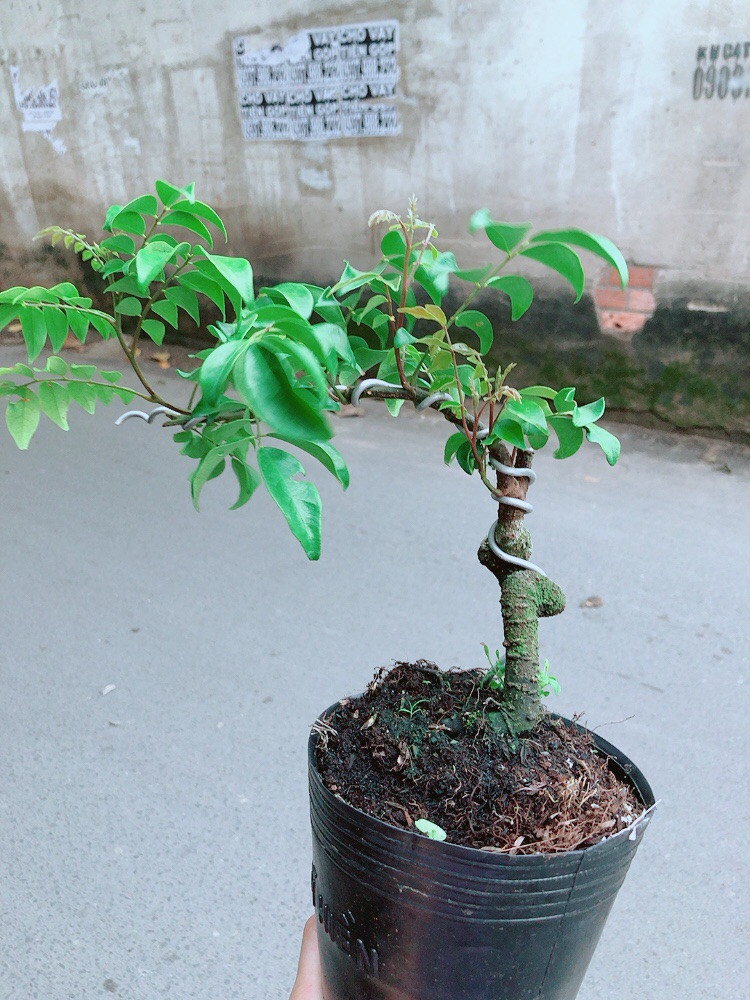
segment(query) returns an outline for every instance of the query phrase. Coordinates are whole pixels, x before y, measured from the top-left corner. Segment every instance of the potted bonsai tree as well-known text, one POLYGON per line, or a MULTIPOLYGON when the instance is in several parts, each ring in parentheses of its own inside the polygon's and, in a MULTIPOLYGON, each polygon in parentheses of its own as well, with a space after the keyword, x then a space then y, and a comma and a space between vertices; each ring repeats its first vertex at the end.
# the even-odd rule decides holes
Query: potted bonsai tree
POLYGON ((121 415, 169 425, 182 453, 194 461, 189 484, 195 507, 207 482, 230 469, 238 485, 237 508, 265 487, 311 561, 321 554, 321 501, 299 455, 314 458, 346 488, 349 471, 333 443, 329 414, 367 398, 382 401, 395 417, 404 403, 436 411, 450 426, 443 457, 480 482, 495 513, 479 541, 478 559, 499 584, 504 654, 489 654, 487 669, 445 672, 423 661, 379 672, 363 696, 339 701, 315 723, 309 747, 313 850, 312 891, 328 998, 573 1000, 606 918, 654 806, 652 791, 636 767, 605 741, 543 710, 543 697, 556 683, 539 661, 537 620, 563 611, 564 594, 531 559, 528 492, 534 481, 533 456, 554 435, 557 459, 573 455, 587 440, 600 448, 610 465, 619 459, 619 441, 599 425, 605 400, 579 404, 574 387, 513 386, 513 366, 490 363, 493 326, 481 308, 481 296, 504 295, 516 320, 532 305, 533 286, 520 274, 506 273, 515 260, 531 259, 562 275, 580 299, 585 278, 577 249, 594 253, 627 280, 625 259, 608 239, 577 229, 532 232, 531 226, 496 222, 485 209, 469 220, 491 257, 483 267, 462 268, 453 253, 438 246, 436 226, 419 218, 413 199, 405 215, 376 211, 369 224, 384 228, 379 262, 362 271, 346 261, 339 281, 330 288, 290 281, 256 290, 249 261, 213 252, 214 233, 227 234, 220 216, 187 188, 156 181, 156 192, 108 209, 101 241, 55 226, 39 234, 74 250, 101 279, 101 302, 80 294, 72 282, 0 291, 0 328, 17 319, 28 351, 28 362, 0 369, 7 428, 20 449, 27 448, 43 414, 65 430, 71 404, 93 412, 97 403, 141 401, 150 406, 121 415), (212 340, 183 376, 191 391, 171 400, 155 390, 138 361, 142 337, 161 344, 168 326, 178 329, 181 311, 199 324, 208 308, 214 315, 206 329, 212 340), (83 342, 92 329, 104 339, 116 338, 133 381, 124 386, 122 371, 66 362, 59 352, 69 333, 83 342))

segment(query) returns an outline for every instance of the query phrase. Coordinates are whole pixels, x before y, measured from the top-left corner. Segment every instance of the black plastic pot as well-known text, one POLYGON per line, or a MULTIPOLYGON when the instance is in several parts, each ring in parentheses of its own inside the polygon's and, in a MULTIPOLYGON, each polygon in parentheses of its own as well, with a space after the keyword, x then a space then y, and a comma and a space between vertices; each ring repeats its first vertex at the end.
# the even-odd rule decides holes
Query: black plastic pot
POLYGON ((328 1000, 575 1000, 610 909, 654 809, 654 795, 640 771, 612 745, 595 735, 596 746, 609 757, 611 770, 632 783, 645 810, 631 827, 589 848, 552 855, 505 855, 440 842, 390 825, 354 809, 326 789, 316 769, 315 752, 318 737, 313 733, 309 745, 309 776, 313 841, 312 897, 318 920, 318 939, 328 1000))

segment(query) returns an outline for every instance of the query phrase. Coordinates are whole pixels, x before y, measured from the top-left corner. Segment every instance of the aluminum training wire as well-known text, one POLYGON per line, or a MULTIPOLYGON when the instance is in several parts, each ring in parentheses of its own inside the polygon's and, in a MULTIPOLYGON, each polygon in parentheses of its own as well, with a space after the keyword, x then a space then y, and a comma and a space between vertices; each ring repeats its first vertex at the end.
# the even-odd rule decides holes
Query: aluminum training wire
MULTIPOLYGON (((499 521, 495 518, 486 537, 488 546, 497 558, 510 564, 533 571, 546 578, 547 574, 536 564, 506 552, 497 543, 495 534, 499 521)), ((161 405, 156 407, 149 413, 139 410, 128 411, 115 420, 117 427, 132 418, 142 419, 150 424, 160 415, 179 416, 177 412, 166 406, 161 405)), ((504 475, 528 479, 531 485, 537 477, 535 470, 508 466, 491 457, 488 461, 494 470, 504 475)), ((358 407, 363 393, 372 388, 379 387, 392 388, 394 384, 377 378, 370 378, 360 381, 351 393, 350 400, 353 406, 358 407)), ((528 501, 505 496, 499 496, 493 492, 493 497, 499 504, 521 510, 526 514, 533 511, 533 505, 528 501)), ((453 400, 451 396, 444 392, 434 392, 415 404, 415 410, 425 410, 437 402, 453 400)), ((204 417, 188 419, 182 426, 183 429, 193 429, 204 417)), ((489 428, 480 425, 476 435, 478 441, 486 438, 490 432, 489 428)), ((345 386, 336 386, 340 390, 344 390, 345 386)))
MULTIPOLYGON (((548 576, 537 564, 504 551, 497 543, 495 533, 499 523, 497 518, 492 524, 486 538, 488 546, 497 558, 517 567, 533 571, 544 577, 548 576)), ((494 470, 504 475, 528 479, 531 485, 538 476, 534 470, 526 468, 517 468, 506 465, 491 457, 488 461, 494 470)), ((371 378, 360 381, 351 394, 350 400, 353 406, 359 406, 362 395, 369 389, 377 387, 393 388, 393 384, 377 378, 371 378)), ((493 497, 499 504, 521 510, 526 514, 533 512, 533 504, 525 500, 504 496, 499 496, 493 492, 493 497)), ((436 392, 426 397, 414 406, 418 410, 423 410, 437 402, 452 399, 451 395, 441 392, 436 392)), ((479 441, 490 434, 490 428, 479 425, 476 437, 479 441)))

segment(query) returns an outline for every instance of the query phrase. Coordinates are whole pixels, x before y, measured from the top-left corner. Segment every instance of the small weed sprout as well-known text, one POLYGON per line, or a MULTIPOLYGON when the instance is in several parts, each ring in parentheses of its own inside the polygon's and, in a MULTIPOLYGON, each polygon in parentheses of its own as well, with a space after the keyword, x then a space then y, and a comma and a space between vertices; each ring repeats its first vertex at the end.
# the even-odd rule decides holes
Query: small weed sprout
MULTIPOLYGON (((505 681, 505 653, 496 649, 493 657, 490 653, 487 643, 481 643, 490 668, 484 674, 480 685, 494 691, 503 692, 505 681)), ((561 688, 556 678, 549 673, 549 660, 545 659, 539 670, 538 680, 540 697, 547 697, 551 694, 560 695, 561 688)))
POLYGON ((430 839, 438 841, 445 841, 447 837, 446 831, 436 824, 426 819, 417 819, 414 825, 419 831, 430 839))
POLYGON ((401 701, 398 712, 411 718, 413 718, 416 712, 419 711, 419 706, 427 703, 428 699, 407 700, 402 693, 401 701))

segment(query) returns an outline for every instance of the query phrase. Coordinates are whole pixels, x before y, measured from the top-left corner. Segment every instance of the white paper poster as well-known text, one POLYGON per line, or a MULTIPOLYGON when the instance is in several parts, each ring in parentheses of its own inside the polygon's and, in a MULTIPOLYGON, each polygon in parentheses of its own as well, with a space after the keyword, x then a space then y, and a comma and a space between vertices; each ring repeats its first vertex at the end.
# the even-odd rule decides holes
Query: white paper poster
POLYGON ((252 38, 246 36, 235 38, 233 43, 236 78, 244 139, 316 140, 399 134, 400 124, 394 101, 399 73, 397 59, 399 41, 398 22, 389 20, 314 29, 296 34, 283 46, 252 50, 252 38))
POLYGON ((61 154, 65 152, 65 146, 61 139, 55 137, 53 133, 56 126, 62 119, 59 97, 59 89, 56 80, 42 86, 22 88, 20 81, 20 69, 13 65, 9 68, 16 107, 21 114, 21 126, 23 131, 40 133, 48 140, 56 151, 61 154))

